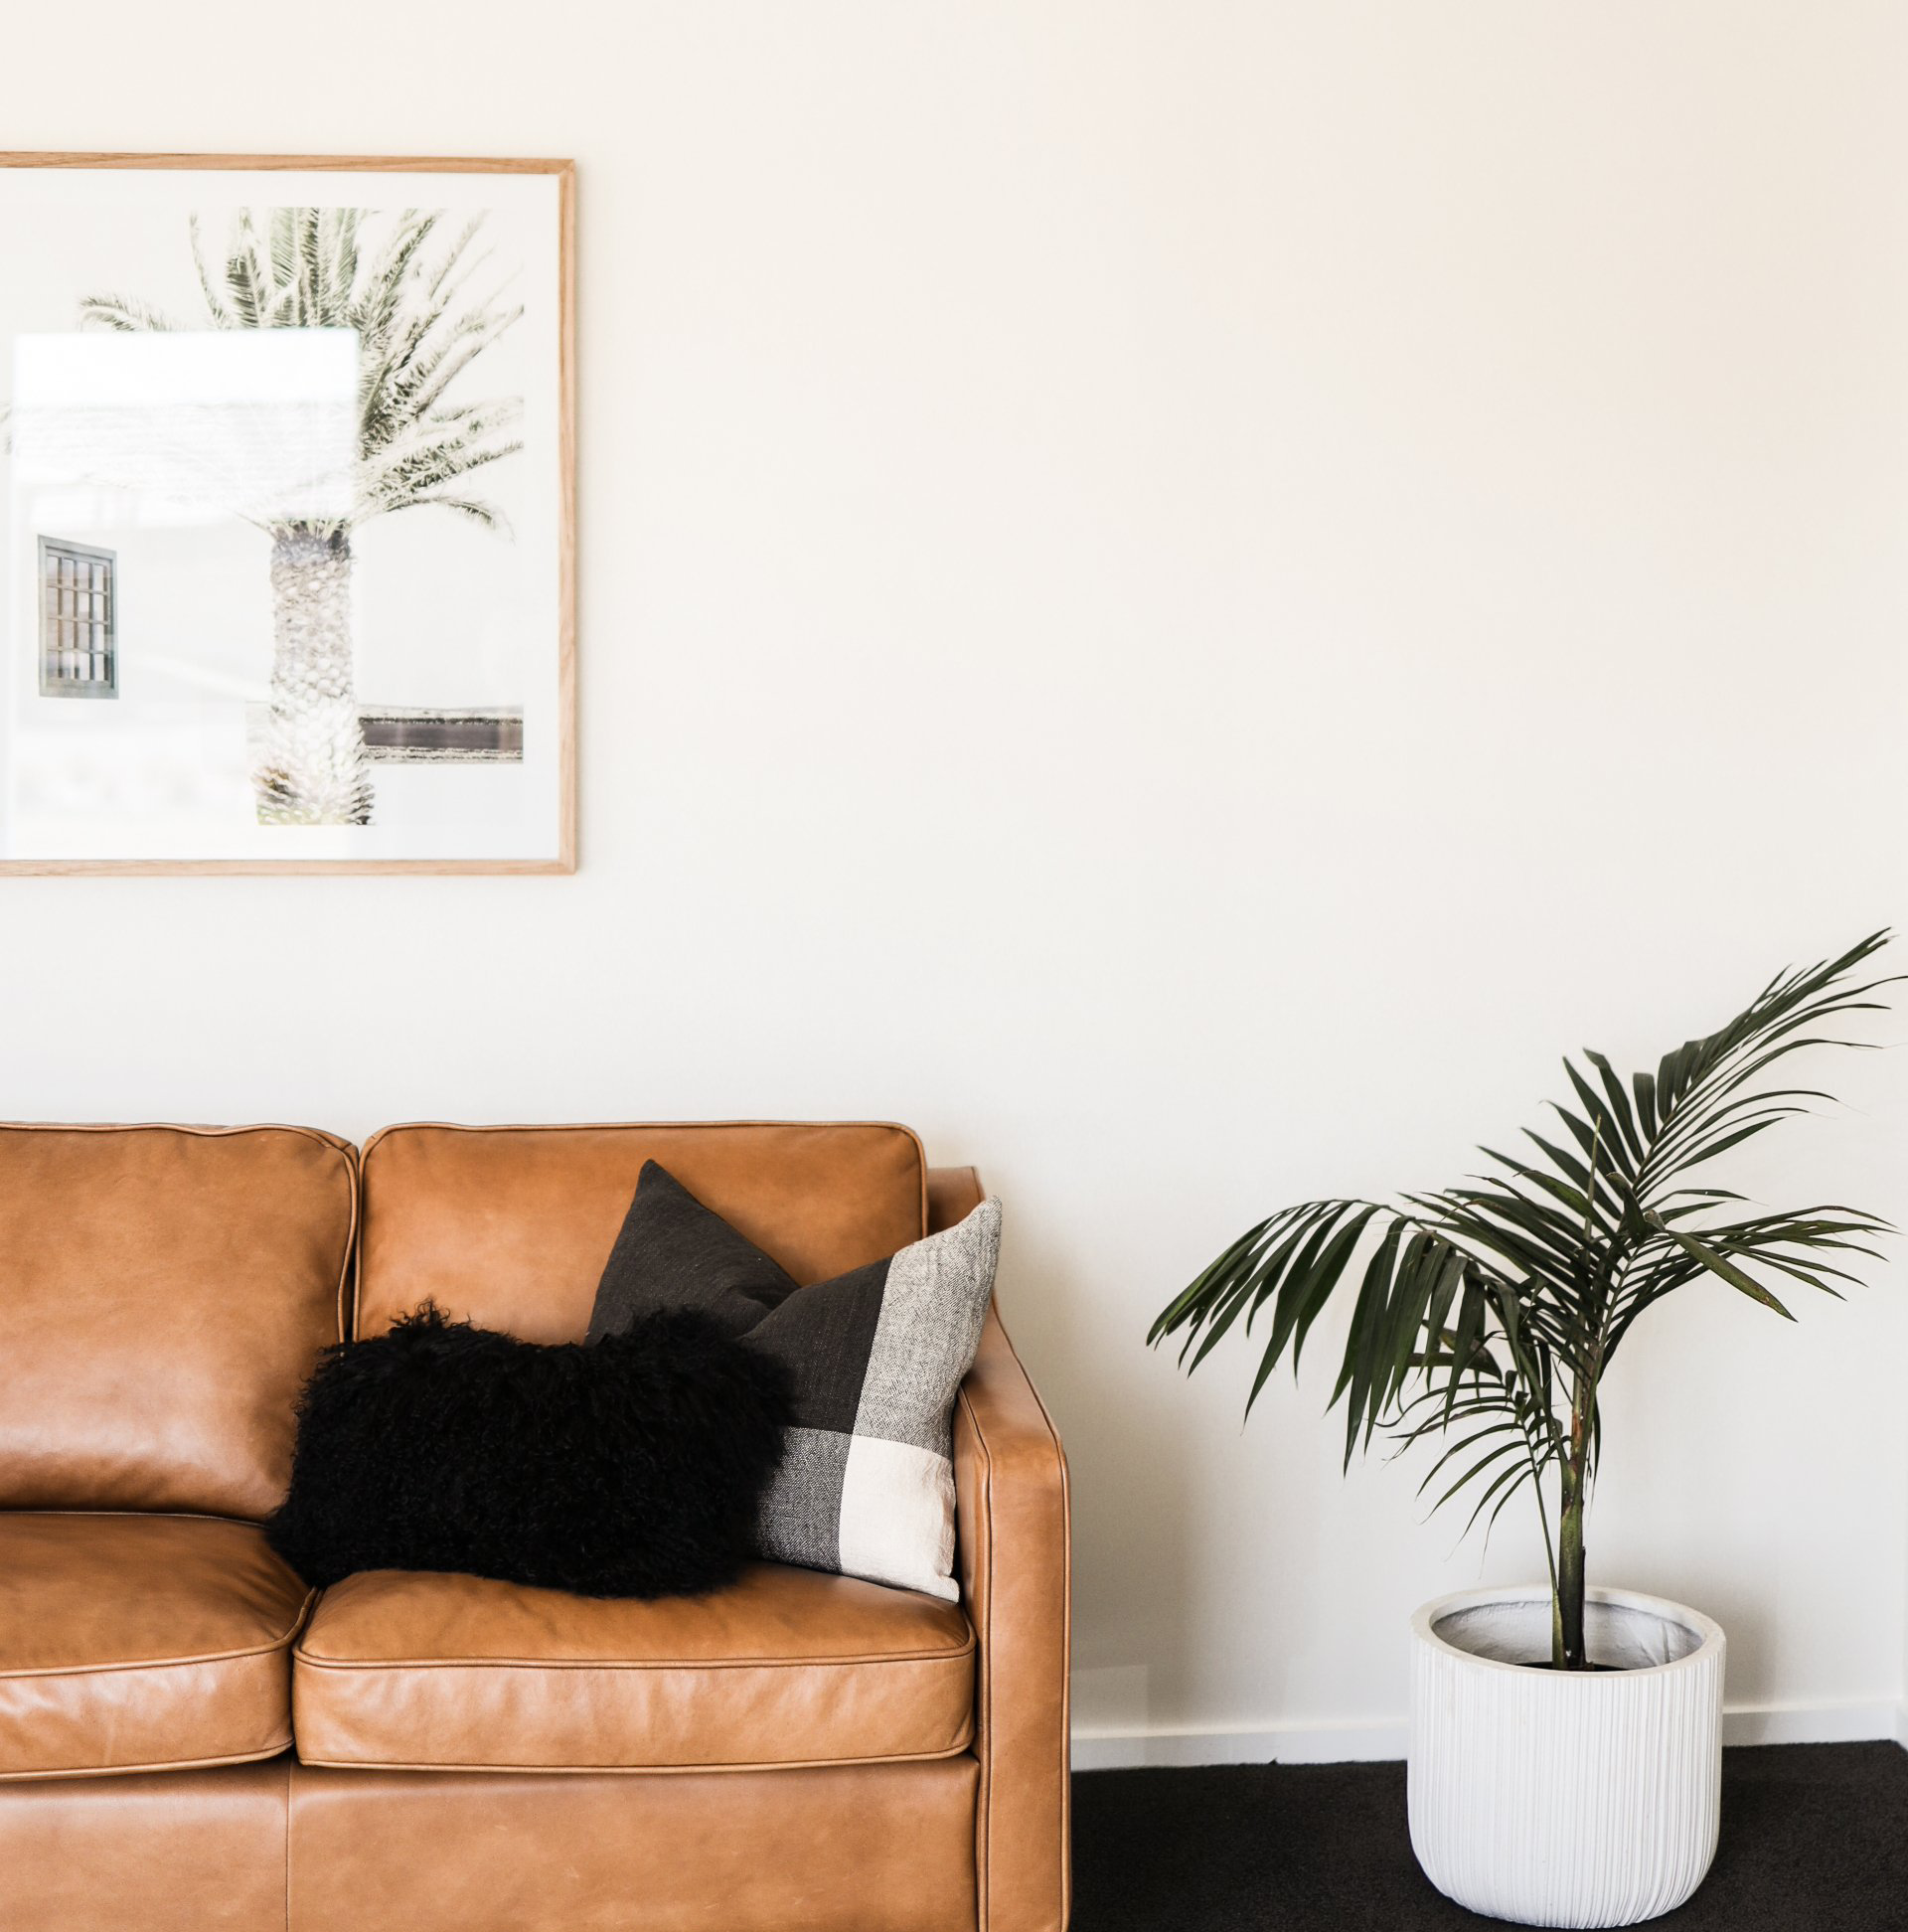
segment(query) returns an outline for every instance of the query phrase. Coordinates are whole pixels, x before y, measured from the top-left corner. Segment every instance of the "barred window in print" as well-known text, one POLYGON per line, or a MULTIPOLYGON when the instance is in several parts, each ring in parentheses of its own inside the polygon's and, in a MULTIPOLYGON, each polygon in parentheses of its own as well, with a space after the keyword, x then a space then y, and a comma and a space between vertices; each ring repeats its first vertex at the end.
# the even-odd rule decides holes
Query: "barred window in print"
POLYGON ((43 696, 113 698, 117 695, 115 627, 116 559, 113 553, 42 537, 40 541, 40 691, 43 696))

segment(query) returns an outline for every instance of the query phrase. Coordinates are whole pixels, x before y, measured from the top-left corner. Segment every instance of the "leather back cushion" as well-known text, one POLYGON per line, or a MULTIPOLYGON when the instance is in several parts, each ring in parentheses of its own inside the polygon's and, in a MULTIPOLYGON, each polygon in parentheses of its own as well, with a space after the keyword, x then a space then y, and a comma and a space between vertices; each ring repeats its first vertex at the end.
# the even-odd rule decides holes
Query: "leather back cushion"
POLYGON ((348 1144, 312 1130, 270 1127, 222 1130, 165 1126, 90 1128, 0 1126, 0 1508, 141 1510, 260 1519, 279 1502, 289 1481, 296 1397, 322 1347, 339 1339, 356 1215, 354 1157, 348 1144))
POLYGON ((463 1127, 432 1124, 393 1127, 369 1141, 363 1156, 364 1219, 355 1333, 377 1335, 428 1297, 449 1314, 543 1344, 582 1339, 596 1289, 645 1162, 654 1159, 806 1286, 887 1256, 925 1234, 925 1161, 910 1130, 886 1124, 703 1123, 599 1126, 463 1127))

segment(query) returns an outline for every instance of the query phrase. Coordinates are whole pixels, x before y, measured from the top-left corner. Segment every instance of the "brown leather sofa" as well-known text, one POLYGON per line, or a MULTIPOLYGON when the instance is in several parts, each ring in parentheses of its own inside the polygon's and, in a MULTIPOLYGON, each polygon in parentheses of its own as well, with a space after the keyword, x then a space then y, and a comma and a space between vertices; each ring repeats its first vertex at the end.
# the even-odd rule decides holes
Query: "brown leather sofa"
POLYGON ((972 1169, 929 1170, 914 1135, 889 1125, 716 1125, 386 1129, 360 1151, 328 1133, 294 1128, 0 1127, 0 1932, 1057 1932, 1068 1916, 1068 1516, 1062 1449, 996 1317, 955 1414, 961 1604, 769 1563, 709 1599, 607 1603, 455 1575, 373 1572, 309 1594, 255 1528, 287 1485, 296 1394, 322 1345, 378 1330, 422 1300, 539 1342, 581 1337, 598 1275, 644 1159, 655 1157, 804 1281, 826 1278, 953 1222, 980 1199, 972 1169))

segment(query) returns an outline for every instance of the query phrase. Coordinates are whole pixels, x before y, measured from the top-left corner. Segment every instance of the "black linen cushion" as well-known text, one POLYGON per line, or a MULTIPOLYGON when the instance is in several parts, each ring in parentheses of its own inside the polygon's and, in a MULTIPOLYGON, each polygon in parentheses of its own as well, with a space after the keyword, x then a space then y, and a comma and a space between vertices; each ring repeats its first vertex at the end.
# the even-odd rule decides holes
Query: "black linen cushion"
POLYGON ((700 1202, 657 1162, 649 1161, 640 1172, 639 1184, 599 1283, 587 1332, 591 1341, 624 1331, 641 1311, 658 1306, 654 1284, 667 1283, 667 1305, 694 1307, 720 1323, 731 1335, 744 1333, 796 1288, 796 1284, 775 1261, 700 1202))
POLYGON ((787 1371, 770 1358, 739 1343, 707 1315, 686 1308, 648 1313, 600 1344, 537 1345, 454 1321, 428 1304, 381 1336, 328 1349, 301 1401, 290 1493, 264 1526, 269 1544, 310 1584, 324 1586, 364 1569, 453 1570, 595 1596, 641 1597, 708 1592, 732 1580, 746 1556, 760 1497, 780 1457, 790 1409, 787 1371))
POLYGON ((856 1575, 955 1600, 951 1413, 959 1385, 975 1358, 992 1286, 999 1241, 1000 1204, 986 1201, 960 1224, 830 1281, 803 1287, 652 1161, 643 1168, 631 1208, 600 1284, 590 1332, 610 1333, 618 1323, 683 1304, 712 1313, 790 1373, 793 1411, 784 1455, 762 1500, 754 1530, 756 1552, 777 1560, 856 1575), (667 1238, 650 1243, 646 1230, 665 1229, 667 1238))

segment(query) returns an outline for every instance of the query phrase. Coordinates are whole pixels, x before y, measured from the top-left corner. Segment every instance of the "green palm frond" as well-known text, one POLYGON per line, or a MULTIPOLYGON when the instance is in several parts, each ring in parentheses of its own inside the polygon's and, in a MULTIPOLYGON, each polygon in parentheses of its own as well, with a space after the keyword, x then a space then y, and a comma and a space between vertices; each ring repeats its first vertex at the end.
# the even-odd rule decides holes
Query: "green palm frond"
MULTIPOLYGON (((238 211, 220 258, 209 257, 196 216, 189 225, 193 261, 213 328, 351 329, 359 335, 359 473, 355 509, 339 530, 402 509, 438 504, 496 531, 509 527, 499 509, 462 494, 444 495, 446 485, 520 451, 521 399, 452 403, 449 394, 483 354, 522 318, 523 307, 468 294, 490 257, 477 246, 485 222, 479 213, 444 240, 442 211, 409 210, 380 225, 363 209, 306 207, 238 211), (366 240, 372 225, 389 229, 375 248, 366 240)), ((180 325, 136 299, 111 293, 81 303, 82 321, 119 331, 169 330, 180 325)))
POLYGON ((193 213, 188 216, 189 241, 199 286, 215 325, 221 328, 233 328, 239 325, 229 301, 226 289, 205 258, 203 236, 198 215, 193 213))
POLYGON ((176 331, 179 325, 157 308, 134 297, 117 294, 102 294, 83 299, 80 305, 81 321, 118 332, 129 333, 151 332, 163 333, 176 331))
MULTIPOLYGON (((1153 1323, 1149 1343, 1182 1336, 1181 1363, 1191 1372, 1241 1320, 1248 1336, 1262 1314, 1268 1321, 1247 1412, 1282 1360, 1296 1368, 1306 1335, 1333 1294, 1347 1287, 1354 1300, 1331 1405, 1346 1404, 1346 1464, 1384 1427, 1408 1442, 1477 1424, 1440 1458, 1424 1487, 1458 1463, 1432 1507, 1480 1489, 1470 1522, 1551 1477, 1560 1482, 1563 1589, 1581 1611, 1580 1508, 1601 1444, 1600 1381, 1638 1317, 1678 1288, 1710 1276, 1790 1320, 1786 1297, 1798 1286, 1835 1295, 1858 1278, 1845 1261, 1873 1257, 1888 1224, 1867 1211, 1833 1205, 1744 1214, 1742 1196, 1707 1183, 1708 1164, 1829 1097, 1820 1089, 1774 1084, 1793 1053, 1857 1046, 1837 1023, 1887 1006, 1877 995, 1895 980, 1864 971, 1890 935, 1880 932, 1833 959, 1776 976, 1736 1019, 1624 1081, 1601 1052, 1563 1063, 1572 1098, 1553 1107, 1561 1131, 1528 1132, 1521 1156, 1482 1150, 1492 1170, 1451 1189, 1384 1202, 1323 1201, 1280 1210, 1224 1250, 1153 1323)), ((1554 1587, 1561 1558, 1542 1518, 1554 1587)))
POLYGON ((509 522, 495 505, 481 500, 436 494, 412 495, 397 508, 403 509, 430 506, 446 509, 488 530, 507 534, 509 522))

